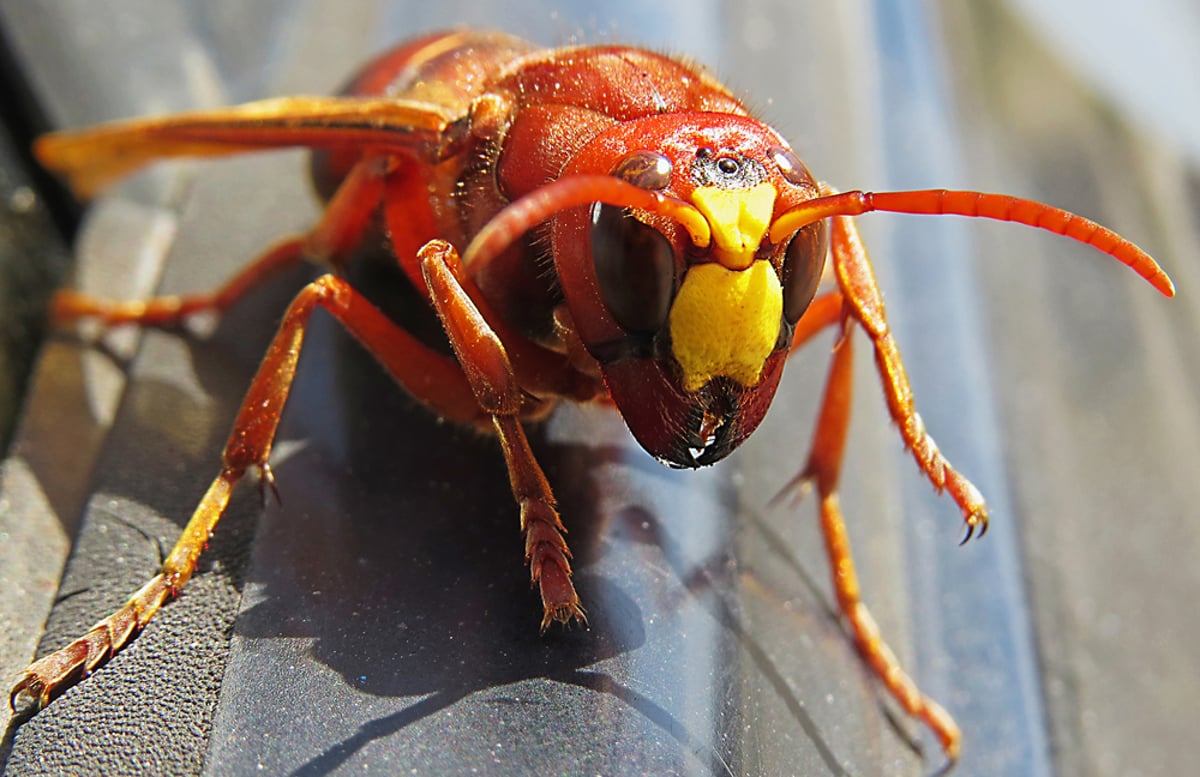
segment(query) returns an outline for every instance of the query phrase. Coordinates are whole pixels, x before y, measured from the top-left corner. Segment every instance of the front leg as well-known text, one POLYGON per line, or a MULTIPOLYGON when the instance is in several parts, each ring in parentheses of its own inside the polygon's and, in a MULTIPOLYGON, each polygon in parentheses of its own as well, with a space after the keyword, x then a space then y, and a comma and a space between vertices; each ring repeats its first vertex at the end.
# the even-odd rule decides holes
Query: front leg
POLYGON ((541 627, 544 632, 554 620, 566 624, 575 618, 586 624, 585 614, 571 580, 570 552, 563 535, 566 531, 560 520, 550 486, 529 445, 519 418, 532 399, 519 385, 503 343, 486 321, 457 278, 462 269, 456 249, 442 241, 431 241, 419 253, 421 271, 432 301, 460 364, 482 409, 490 415, 504 453, 514 497, 521 510, 520 520, 532 582, 539 587, 544 609, 541 627))
POLYGON ((882 299, 867 252, 852 218, 842 216, 833 218, 831 241, 832 256, 839 285, 854 317, 861 325, 874 346, 876 363, 889 412, 918 465, 938 492, 947 491, 962 511, 967 528, 964 543, 977 532, 980 537, 987 531, 988 511, 981 493, 945 459, 916 409, 913 394, 898 350, 886 318, 882 299))

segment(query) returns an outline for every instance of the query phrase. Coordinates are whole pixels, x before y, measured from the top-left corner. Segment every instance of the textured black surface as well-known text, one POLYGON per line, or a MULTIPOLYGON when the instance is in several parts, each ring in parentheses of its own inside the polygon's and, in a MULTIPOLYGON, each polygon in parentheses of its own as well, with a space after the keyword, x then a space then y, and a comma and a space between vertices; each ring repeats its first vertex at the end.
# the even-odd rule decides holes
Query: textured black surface
MULTIPOLYGON (((239 349, 260 350, 265 344, 274 315, 292 291, 286 287, 282 297, 256 296, 247 310, 252 318, 231 314, 211 339, 198 341, 158 332, 146 335, 134 360, 122 365, 128 382, 88 484, 89 492, 80 531, 40 647, 41 653, 67 643, 100 616, 115 609, 156 570, 215 471, 230 421, 255 366, 255 357, 237 354, 239 349), (183 382, 192 369, 200 383, 183 382), (261 333, 248 338, 242 331, 261 333)), ((232 625, 240 598, 245 564, 260 506, 253 488, 239 492, 185 597, 165 609, 146 631, 102 671, 54 702, 55 714, 37 715, 19 729, 9 767, 10 773, 197 773, 203 762, 219 693, 232 625)), ((72 429, 50 426, 49 434, 71 436, 72 429)), ((111 366, 121 360, 93 353, 111 366)))
MULTIPOLYGON (((52 289, 60 283, 67 267, 69 254, 36 187, 17 146, 22 141, 15 137, 0 123, 0 451, 7 446, 24 393, 25 384, 45 329, 45 311, 52 289)), ((0 78, 11 77, 0 71, 0 78)), ((5 96, 0 92, 0 105, 5 96)))

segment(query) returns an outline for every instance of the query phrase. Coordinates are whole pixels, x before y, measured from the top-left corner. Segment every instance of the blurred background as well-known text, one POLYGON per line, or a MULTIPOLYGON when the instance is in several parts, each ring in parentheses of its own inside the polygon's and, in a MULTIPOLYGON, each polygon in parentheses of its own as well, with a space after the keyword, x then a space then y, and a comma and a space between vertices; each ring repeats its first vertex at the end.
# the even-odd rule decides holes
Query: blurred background
MULTIPOLYGON (((1187 603, 1200 597, 1195 474, 1200 464, 1200 308, 1195 303, 1200 214, 1200 11, 1191 3, 873 2, 506 3, 302 2, 175 4, 0 0, 3 133, 0 148, 0 436, 9 442, 0 480, 0 676, 13 679, 30 659, 77 636, 150 576, 217 468, 224 435, 278 317, 305 277, 283 278, 198 336, 118 330, 93 349, 70 337, 41 341, 44 302, 75 254, 74 284, 118 298, 212 287, 279 235, 304 228, 317 213, 299 152, 154 169, 78 212, 30 162, 27 143, 42 130, 284 94, 333 92, 366 57, 413 33, 453 25, 499 27, 548 46, 612 40, 677 52, 707 64, 788 138, 816 175, 842 189, 974 188, 1040 199, 1099 220, 1148 249, 1174 277, 1180 296, 1170 302, 1095 250, 1030 229, 961 219, 871 215, 861 220, 922 415, 944 452, 988 497, 994 521, 986 538, 959 548, 960 516, 917 473, 885 415, 869 354, 859 348, 857 406, 842 494, 868 605, 920 687, 946 706, 965 730, 961 775, 1186 775, 1200 685, 1200 626, 1187 603)), ((493 443, 442 426, 412 406, 332 324, 317 316, 274 457, 284 503, 261 510, 251 487, 240 491, 197 578, 123 654, 4 739, 8 774, 240 773, 593 774, 928 774, 942 764, 936 743, 884 697, 836 622, 813 507, 769 503, 802 463, 831 342, 822 339, 795 358, 764 427, 731 459, 701 473, 668 472, 640 452, 611 413, 563 407, 534 440, 562 503, 593 628, 539 639, 501 459, 493 443)))

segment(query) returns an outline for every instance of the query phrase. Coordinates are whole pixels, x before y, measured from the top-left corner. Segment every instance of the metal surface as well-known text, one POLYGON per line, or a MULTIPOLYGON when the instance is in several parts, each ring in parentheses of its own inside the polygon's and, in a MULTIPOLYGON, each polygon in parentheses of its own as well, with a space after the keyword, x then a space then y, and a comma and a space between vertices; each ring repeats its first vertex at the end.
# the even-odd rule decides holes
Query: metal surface
MULTIPOLYGON (((1185 706, 1199 682, 1193 623, 1169 615, 1195 594, 1197 520, 1185 494, 1195 467, 1196 307, 1186 300, 1197 224, 1170 191, 1188 191, 1165 151, 1123 151, 1160 208, 1143 212, 1092 194, 1108 187, 1055 186, 1056 173, 1111 172, 1112 155, 1073 157, 1076 168, 1049 167, 1096 130, 1080 112, 1028 137, 995 104, 1013 64, 976 29, 1023 38, 988 15, 907 3, 609 5, 604 12, 579 3, 549 14, 544 5, 312 4, 121 4, 120 11, 64 1, 0 6, 54 115, 65 124, 277 94, 331 91, 364 57, 400 37, 449 23, 495 26, 553 45, 575 34, 668 47, 711 64, 782 129, 817 175, 840 187, 969 186, 1032 195, 1096 216, 1147 245, 1175 273, 1185 299, 1167 304, 1110 261, 1018 227, 880 216, 862 219, 923 415, 944 450, 989 496, 995 522, 986 539, 958 549, 958 514, 915 473, 882 409, 869 356, 860 353, 859 390, 843 499, 869 606, 922 687, 949 707, 966 731, 963 775, 1118 774, 1146 747, 1145 774, 1186 773, 1172 699, 1185 706), (1126 734, 1130 707, 1146 722, 1126 734)), ((493 443, 447 427, 413 407, 331 323, 317 316, 273 461, 284 502, 260 513, 253 488, 241 490, 208 555, 210 565, 123 654, 18 730, 7 773, 265 773, 921 774, 940 764, 935 742, 906 719, 897 724, 829 608, 828 574, 811 509, 768 504, 802 459, 825 365, 825 340, 798 357, 764 426, 729 462, 695 474, 667 471, 637 450, 614 415, 564 408, 534 443, 560 498, 593 628, 540 638, 501 458, 493 443), (924 739, 924 762, 904 742, 912 734, 924 739)), ((108 356, 60 342, 47 351, 18 448, 6 465, 5 498, 83 529, 47 629, 47 648, 78 634, 147 578, 217 467, 219 447, 275 320, 301 276, 256 293, 206 336, 118 333, 108 356)), ((304 227, 314 213, 299 155, 287 154, 156 172, 98 202, 84 239, 82 284, 119 297, 210 287, 280 234, 304 227)), ((1071 76, 1046 68, 1037 76, 1074 94, 1071 76)), ((28 599, 33 633, 52 592, 28 599)), ((1043 118, 1066 101, 1038 105, 1043 118)))

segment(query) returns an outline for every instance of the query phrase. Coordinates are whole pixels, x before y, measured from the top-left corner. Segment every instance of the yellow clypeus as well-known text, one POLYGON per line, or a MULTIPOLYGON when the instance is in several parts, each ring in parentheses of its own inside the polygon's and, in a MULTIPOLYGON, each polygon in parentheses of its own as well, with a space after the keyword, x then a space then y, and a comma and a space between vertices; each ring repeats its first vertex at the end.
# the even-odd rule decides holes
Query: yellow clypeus
POLYGON ((696 392, 714 377, 727 377, 746 387, 753 386, 759 381, 764 363, 774 349, 779 337, 783 304, 782 289, 777 273, 768 261, 756 260, 743 270, 732 270, 716 262, 695 265, 685 275, 669 316, 669 323, 673 353, 682 370, 684 390, 696 392))

